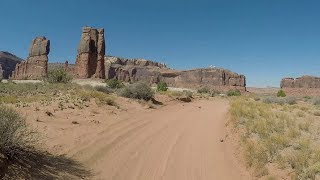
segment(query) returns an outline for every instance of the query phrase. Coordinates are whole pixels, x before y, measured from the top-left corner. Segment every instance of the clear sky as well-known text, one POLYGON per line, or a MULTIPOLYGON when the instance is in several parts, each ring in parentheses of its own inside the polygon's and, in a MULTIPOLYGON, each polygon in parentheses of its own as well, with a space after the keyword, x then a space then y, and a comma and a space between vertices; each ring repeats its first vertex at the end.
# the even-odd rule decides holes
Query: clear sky
POLYGON ((170 67, 180 69, 187 69, 212 65, 225 68, 246 75, 248 86, 279 86, 279 82, 282 77, 292 76, 296 77, 305 74, 320 76, 320 1, 316 0, 1 0, 0 31, 0 50, 10 52, 26 59, 31 40, 36 36, 46 36, 51 42, 50 62, 63 62, 67 59, 71 62, 75 61, 82 26, 105 27, 107 50, 107 54, 117 56, 131 58, 144 58, 167 63, 170 67))

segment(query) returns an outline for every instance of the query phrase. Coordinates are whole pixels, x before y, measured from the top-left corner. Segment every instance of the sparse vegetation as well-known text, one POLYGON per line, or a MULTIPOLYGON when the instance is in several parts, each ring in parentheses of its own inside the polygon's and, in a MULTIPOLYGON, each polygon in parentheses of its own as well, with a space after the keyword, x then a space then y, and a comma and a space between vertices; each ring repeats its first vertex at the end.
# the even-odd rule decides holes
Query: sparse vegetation
POLYGON ((197 92, 201 94, 208 94, 212 91, 207 87, 203 87, 197 90, 197 92))
POLYGON ((220 92, 214 89, 210 89, 209 87, 203 87, 199 89, 198 88, 197 93, 202 94, 206 94, 212 97, 216 96, 216 95, 220 94, 220 92))
POLYGON ((56 69, 49 71, 46 79, 45 80, 50 83, 70 83, 72 80, 72 76, 70 75, 62 69, 56 69))
POLYGON ((0 153, 6 156, 10 159, 14 158, 14 156, 22 154, 22 150, 30 149, 31 148, 35 145, 38 140, 36 135, 34 131, 30 130, 27 126, 24 119, 16 112, 12 109, 5 106, 0 106, 0 140, 1 138, 0 145, 0 153))
POLYGON ((230 112, 232 118, 230 122, 233 126, 241 135, 241 144, 247 164, 247 165, 253 169, 257 177, 266 176, 269 174, 268 169, 270 163, 279 168, 292 169, 293 179, 315 179, 315 176, 320 172, 319 159, 319 154, 320 150, 318 137, 319 135, 318 128, 313 128, 315 122, 308 117, 315 117, 306 110, 311 108, 310 105, 302 105, 294 103, 282 101, 279 104, 277 101, 283 98, 264 99, 263 102, 245 97, 240 97, 232 101, 230 112), (295 104, 289 106, 284 104, 295 104))
POLYGON ((154 92, 151 88, 150 86, 143 82, 136 82, 138 83, 130 84, 123 88, 118 91, 119 95, 124 97, 136 99, 142 99, 147 101, 152 99, 154 96, 154 92))
POLYGON ((100 86, 102 85, 98 86, 95 86, 94 89, 100 92, 103 92, 108 94, 113 92, 113 90, 108 87, 104 86, 100 86))
POLYGON ((282 89, 277 92, 277 97, 286 97, 286 94, 282 89))
POLYGON ((241 94, 240 90, 230 90, 227 92, 227 96, 241 96, 241 94))
POLYGON ((264 103, 271 104, 277 104, 282 105, 287 104, 292 105, 297 104, 297 102, 296 98, 292 97, 283 98, 272 96, 268 96, 264 98, 263 101, 264 103))
POLYGON ((167 91, 168 90, 168 86, 166 82, 159 82, 157 85, 157 91, 167 91))
POLYGON ((124 84, 122 83, 123 82, 115 78, 107 80, 106 79, 106 83, 109 88, 116 89, 123 88, 124 86, 124 84))

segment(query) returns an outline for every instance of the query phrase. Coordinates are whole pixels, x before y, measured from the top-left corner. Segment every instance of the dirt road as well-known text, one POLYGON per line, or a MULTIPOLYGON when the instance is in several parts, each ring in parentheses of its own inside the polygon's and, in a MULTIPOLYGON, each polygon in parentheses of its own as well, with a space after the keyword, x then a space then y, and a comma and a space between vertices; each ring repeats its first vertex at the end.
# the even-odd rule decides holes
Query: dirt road
POLYGON ((86 165, 94 170, 96 174, 95 179, 130 180, 204 180, 223 180, 248 179, 241 170, 233 155, 228 142, 221 142, 225 137, 225 126, 228 103, 224 100, 208 101, 210 100, 203 100, 192 103, 178 104, 171 105, 146 113, 142 113, 133 114, 127 119, 120 120, 108 126, 96 136, 93 140, 82 147, 78 147, 73 150, 73 156, 80 160, 86 165))

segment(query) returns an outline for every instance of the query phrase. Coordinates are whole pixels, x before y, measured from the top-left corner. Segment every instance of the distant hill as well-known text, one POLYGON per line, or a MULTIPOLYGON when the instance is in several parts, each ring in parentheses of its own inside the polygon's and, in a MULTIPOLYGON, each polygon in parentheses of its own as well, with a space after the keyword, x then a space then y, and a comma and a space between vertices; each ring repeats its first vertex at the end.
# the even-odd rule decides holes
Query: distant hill
POLYGON ((2 51, 0 51, 0 63, 4 72, 3 73, 3 77, 4 79, 8 79, 11 74, 15 69, 16 64, 24 60, 8 52, 2 51))

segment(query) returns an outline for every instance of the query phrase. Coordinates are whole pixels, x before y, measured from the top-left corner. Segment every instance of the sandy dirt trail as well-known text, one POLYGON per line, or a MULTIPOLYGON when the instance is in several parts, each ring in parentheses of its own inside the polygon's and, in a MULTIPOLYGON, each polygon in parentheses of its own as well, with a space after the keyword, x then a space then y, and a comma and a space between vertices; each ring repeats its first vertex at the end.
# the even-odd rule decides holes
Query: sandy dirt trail
POLYGON ((85 145, 69 151, 74 157, 82 161, 84 164, 93 169, 96 174, 93 179, 122 180, 212 180, 223 180, 248 179, 241 169, 233 155, 230 146, 227 142, 220 142, 220 140, 225 138, 226 132, 225 127, 228 104, 227 100, 200 100, 195 102, 191 103, 169 105, 147 113, 139 113, 133 114, 127 119, 121 120, 106 127, 103 131, 99 132, 93 140, 85 145))

